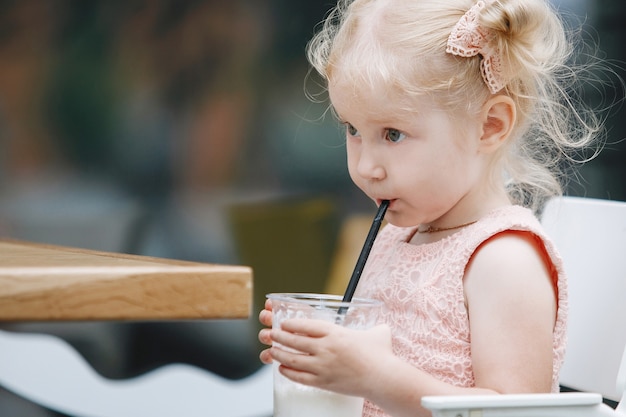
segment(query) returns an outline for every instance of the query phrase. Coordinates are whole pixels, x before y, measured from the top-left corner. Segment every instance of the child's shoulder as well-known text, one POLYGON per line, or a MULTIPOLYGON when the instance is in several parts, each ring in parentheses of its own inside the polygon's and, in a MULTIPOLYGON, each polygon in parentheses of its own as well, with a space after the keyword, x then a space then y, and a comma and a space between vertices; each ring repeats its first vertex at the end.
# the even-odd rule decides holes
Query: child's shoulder
POLYGON ((495 209, 491 211, 469 227, 457 234, 453 235, 452 240, 458 246, 465 249, 465 253, 473 253, 478 247, 483 245, 488 241, 492 241, 494 237, 506 232, 513 232, 535 236, 542 240, 548 240, 539 220, 530 209, 516 205, 507 205, 495 209))

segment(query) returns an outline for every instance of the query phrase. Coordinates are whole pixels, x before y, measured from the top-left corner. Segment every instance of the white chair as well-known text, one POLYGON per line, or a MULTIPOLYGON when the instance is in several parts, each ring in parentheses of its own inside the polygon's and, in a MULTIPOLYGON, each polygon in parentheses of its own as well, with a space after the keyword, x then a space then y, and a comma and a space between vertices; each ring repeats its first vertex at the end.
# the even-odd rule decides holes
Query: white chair
POLYGON ((576 391, 553 394, 521 394, 482 396, 431 396, 422 398, 422 405, 432 411, 434 417, 533 417, 575 417, 626 416, 626 402, 621 401, 626 393, 626 203, 578 197, 561 197, 549 201, 542 215, 542 223, 549 235, 553 238, 563 257, 569 283, 570 317, 568 331, 568 347, 560 378, 560 385, 576 391), (603 403, 603 398, 618 403, 615 409, 603 403))
MULTIPOLYGON (((245 267, 203 264, 0 240, 0 320, 123 320, 236 318, 247 317, 251 308, 251 270, 245 267)), ((0 386, 30 401, 50 409, 76 417, 205 417, 210 416, 233 417, 269 417, 273 414, 272 380, 271 366, 262 366, 257 372, 243 379, 231 381, 197 367, 183 364, 171 364, 134 378, 119 380, 108 379, 98 374, 72 346, 60 338, 51 335, 20 333, 0 330, 0 386)))

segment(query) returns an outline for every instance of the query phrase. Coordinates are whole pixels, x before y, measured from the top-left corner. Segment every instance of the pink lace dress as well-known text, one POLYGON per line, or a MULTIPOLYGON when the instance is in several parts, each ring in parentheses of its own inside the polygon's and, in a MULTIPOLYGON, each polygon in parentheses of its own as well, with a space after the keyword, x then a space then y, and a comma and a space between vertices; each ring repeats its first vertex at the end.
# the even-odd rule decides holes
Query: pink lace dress
MULTIPOLYGON (((551 241, 545 234, 539 222, 529 209, 518 206, 509 206, 496 209, 476 223, 434 243, 417 245, 407 243, 416 231, 416 227, 401 228, 390 225, 385 226, 378 235, 356 291, 355 297, 375 298, 385 302, 380 321, 388 324, 392 328, 394 353, 406 361, 443 381, 456 386, 467 387, 475 386, 471 359, 469 321, 464 302, 463 278, 465 269, 472 255, 481 243, 498 233, 506 230, 529 231, 541 241, 552 264, 552 274, 558 296, 558 308, 553 343, 553 391, 558 392, 558 374, 564 356, 567 309, 567 287, 561 259, 551 241)), ((386 416, 385 412, 366 400, 363 417, 386 416)))

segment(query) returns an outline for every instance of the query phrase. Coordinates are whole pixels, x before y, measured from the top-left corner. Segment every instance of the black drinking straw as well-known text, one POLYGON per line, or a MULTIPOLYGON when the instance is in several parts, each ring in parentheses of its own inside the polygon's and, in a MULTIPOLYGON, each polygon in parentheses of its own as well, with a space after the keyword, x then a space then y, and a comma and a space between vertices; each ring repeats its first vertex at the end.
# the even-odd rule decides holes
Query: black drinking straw
MULTIPOLYGON (((389 200, 382 200, 368 234, 354 269, 343 298, 342 302, 350 302, 352 299, 362 272, 377 234, 389 204, 389 200)), ((339 313, 345 313, 346 307, 340 307, 339 313)))

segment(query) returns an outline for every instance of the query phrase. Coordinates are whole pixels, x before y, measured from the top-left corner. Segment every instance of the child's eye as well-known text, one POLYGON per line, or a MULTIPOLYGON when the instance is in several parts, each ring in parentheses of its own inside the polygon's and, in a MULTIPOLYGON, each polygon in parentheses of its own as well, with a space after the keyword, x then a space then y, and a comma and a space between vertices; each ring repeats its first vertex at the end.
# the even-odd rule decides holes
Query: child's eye
POLYGON ((385 135, 385 139, 391 141, 389 142, 396 143, 402 141, 406 136, 405 134, 395 129, 387 129, 385 135))
POLYGON ((352 125, 349 123, 345 123, 347 131, 347 133, 351 136, 357 137, 361 135, 360 134, 358 130, 352 125))

